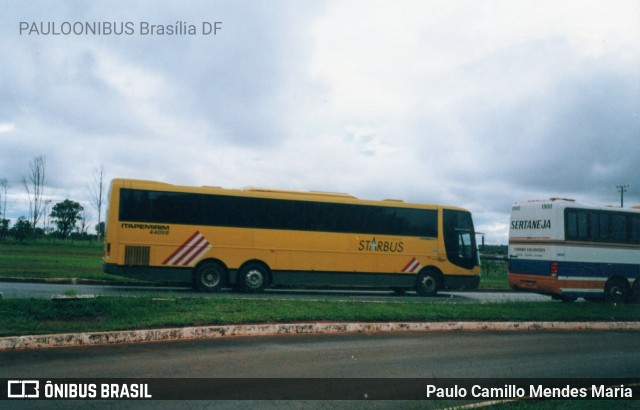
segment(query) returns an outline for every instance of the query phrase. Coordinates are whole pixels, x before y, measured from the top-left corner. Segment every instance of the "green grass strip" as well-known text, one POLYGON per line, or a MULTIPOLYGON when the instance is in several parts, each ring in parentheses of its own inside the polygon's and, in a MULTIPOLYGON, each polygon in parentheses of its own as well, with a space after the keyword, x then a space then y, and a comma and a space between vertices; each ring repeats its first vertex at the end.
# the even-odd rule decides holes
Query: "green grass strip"
POLYGON ((405 321, 425 321, 432 322, 455 321, 640 321, 640 308, 636 305, 623 305, 584 303, 566 304, 554 302, 542 303, 467 303, 407 302, 317 301, 216 298, 164 298, 142 297, 135 298, 113 297, 99 297, 91 299, 75 299, 60 301, 41 299, 0 299, 0 336, 4 336, 121 330, 169 327, 256 323, 280 323, 314 321, 348 322, 405 321))

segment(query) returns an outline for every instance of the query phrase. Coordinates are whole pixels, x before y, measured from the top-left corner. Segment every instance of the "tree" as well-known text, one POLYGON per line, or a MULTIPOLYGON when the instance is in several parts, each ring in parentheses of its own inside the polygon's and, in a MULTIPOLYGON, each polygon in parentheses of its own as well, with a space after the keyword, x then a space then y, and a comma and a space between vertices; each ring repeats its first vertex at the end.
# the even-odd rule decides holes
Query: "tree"
POLYGON ((0 239, 1 239, 7 236, 9 232, 9 222, 11 222, 7 219, 0 218, 0 239))
POLYGON ((32 234, 32 227, 29 221, 27 221, 25 217, 21 216, 11 229, 10 231, 17 241, 21 242, 32 234))
POLYGON ((95 229, 97 233, 99 238, 104 238, 105 234, 105 221, 101 222, 95 226, 95 229))
POLYGON ((42 155, 33 159, 29 164, 29 176, 22 179, 28 196, 30 209, 30 220, 32 228, 36 226, 41 216, 43 204, 43 197, 45 178, 45 170, 46 158, 42 155))
POLYGON ((6 217, 6 206, 8 183, 7 178, 0 178, 0 238, 6 237, 9 232, 9 221, 6 217))
POLYGON ((86 210, 82 209, 79 214, 79 219, 80 225, 78 228, 78 233, 82 236, 86 236, 89 225, 88 223, 90 218, 90 215, 86 210))
MULTIPOLYGON (((102 164, 99 169, 94 170, 94 185, 89 187, 90 189, 93 201, 92 204, 96 209, 98 213, 98 225, 102 224, 101 215, 101 211, 103 203, 104 181, 104 167, 102 164)), ((99 240, 103 236, 101 232, 97 230, 99 240)))
POLYGON ((7 178, 1 178, 0 181, 0 219, 5 218, 6 218, 6 205, 7 197, 8 183, 7 178))
POLYGON ((77 222, 81 217, 81 213, 84 209, 79 203, 66 199, 65 201, 58 203, 54 206, 50 215, 53 221, 58 227, 58 231, 61 237, 64 238, 68 237, 75 227, 77 222))

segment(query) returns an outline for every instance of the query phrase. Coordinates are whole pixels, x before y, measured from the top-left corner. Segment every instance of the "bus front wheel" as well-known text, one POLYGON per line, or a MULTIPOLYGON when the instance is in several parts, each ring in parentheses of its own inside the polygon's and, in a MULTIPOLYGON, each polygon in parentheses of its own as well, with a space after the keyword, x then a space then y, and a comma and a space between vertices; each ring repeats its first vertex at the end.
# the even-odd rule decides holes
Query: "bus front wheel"
POLYGON ((416 284, 416 292, 421 296, 435 296, 439 290, 440 284, 440 275, 438 272, 431 270, 427 270, 420 273, 417 279, 416 284))
POLYGON ((608 280, 605 285, 605 299, 608 301, 617 303, 620 302, 625 302, 629 299, 631 292, 630 286, 627 281, 619 277, 615 277, 608 280))
POLYGON ((227 276, 225 267, 219 263, 214 261, 208 261, 203 263, 202 263, 195 268, 193 275, 193 283, 194 287, 203 292, 214 292, 220 290, 226 282, 226 278, 227 276))
POLYGON ((260 292, 266 288, 269 278, 268 270, 262 265, 257 263, 251 263, 244 267, 243 267, 240 273, 241 287, 244 290, 251 293, 255 293, 260 292))

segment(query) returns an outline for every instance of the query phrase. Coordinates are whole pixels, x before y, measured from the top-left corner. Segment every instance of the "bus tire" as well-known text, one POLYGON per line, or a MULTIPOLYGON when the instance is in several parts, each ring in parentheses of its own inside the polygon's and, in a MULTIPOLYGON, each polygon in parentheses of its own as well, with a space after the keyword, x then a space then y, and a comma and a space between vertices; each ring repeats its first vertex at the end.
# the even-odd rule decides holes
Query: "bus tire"
POLYGON ((227 278, 227 270, 221 263, 214 261, 205 261, 207 262, 200 263, 194 270, 192 279, 194 287, 199 290, 205 292, 214 292, 218 291, 226 284, 227 278))
POLYGON ((259 263, 250 263, 241 268, 239 276, 241 288, 245 291, 251 293, 257 293, 263 291, 267 286, 269 282, 269 274, 267 268, 263 265, 259 263))
POLYGON ((618 277, 613 277, 608 280, 605 285, 605 299, 610 302, 618 303, 621 302, 625 302, 629 299, 631 292, 630 286, 626 280, 622 278, 618 277))
POLYGON ((427 269, 421 272, 418 276, 416 283, 416 291, 419 296, 435 296, 440 288, 442 279, 440 273, 434 270, 427 269))
POLYGON ((640 303, 640 279, 636 279, 635 283, 634 284, 631 288, 631 292, 629 302, 635 304, 640 303))

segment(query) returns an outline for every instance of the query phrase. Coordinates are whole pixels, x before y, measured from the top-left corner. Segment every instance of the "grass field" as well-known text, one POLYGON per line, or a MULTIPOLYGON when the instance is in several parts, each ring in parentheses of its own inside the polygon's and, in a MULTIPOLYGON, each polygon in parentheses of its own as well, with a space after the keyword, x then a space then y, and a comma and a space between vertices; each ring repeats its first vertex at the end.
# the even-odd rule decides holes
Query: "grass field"
POLYGON ((46 242, 30 244, 0 243, 0 277, 25 278, 77 278, 111 280, 116 277, 107 275, 102 272, 102 245, 97 243, 60 241, 54 242, 46 242))
MULTIPOLYGON (((0 243, 0 277, 11 278, 66 278, 87 279, 111 281, 126 281, 126 278, 107 274, 102 271, 102 257, 103 249, 101 243, 79 242, 42 240, 32 244, 0 243)), ((508 288, 506 262, 497 260, 483 260, 481 277, 480 288, 503 289, 508 288)))
POLYGON ((507 263, 503 260, 481 260, 481 274, 480 289, 507 289, 509 288, 507 280, 507 263))

